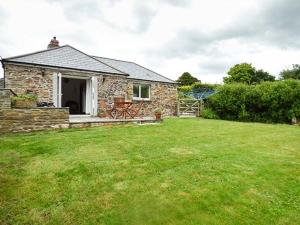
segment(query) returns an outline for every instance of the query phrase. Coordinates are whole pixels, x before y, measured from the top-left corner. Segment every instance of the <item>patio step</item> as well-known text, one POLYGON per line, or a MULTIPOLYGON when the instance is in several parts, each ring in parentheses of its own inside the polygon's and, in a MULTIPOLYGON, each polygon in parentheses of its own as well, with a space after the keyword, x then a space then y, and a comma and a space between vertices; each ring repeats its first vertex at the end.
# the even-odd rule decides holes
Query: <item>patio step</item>
POLYGON ((72 128, 87 127, 91 127, 109 125, 131 124, 142 124, 159 123, 163 121, 161 120, 155 120, 154 118, 150 117, 141 118, 129 119, 111 119, 95 117, 88 116, 90 117, 82 116, 84 117, 77 116, 75 117, 73 116, 69 118, 69 127, 72 128))

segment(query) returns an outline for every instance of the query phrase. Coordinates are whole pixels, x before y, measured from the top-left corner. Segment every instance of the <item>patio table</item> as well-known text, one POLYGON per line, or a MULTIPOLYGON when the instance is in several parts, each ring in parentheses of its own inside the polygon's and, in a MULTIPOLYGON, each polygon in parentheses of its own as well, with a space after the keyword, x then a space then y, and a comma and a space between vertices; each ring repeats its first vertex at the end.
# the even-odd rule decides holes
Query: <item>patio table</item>
POLYGON ((112 115, 114 119, 118 118, 118 116, 122 116, 121 117, 126 119, 128 115, 129 116, 131 117, 130 109, 133 104, 131 101, 124 101, 122 102, 115 102, 112 110, 112 115))

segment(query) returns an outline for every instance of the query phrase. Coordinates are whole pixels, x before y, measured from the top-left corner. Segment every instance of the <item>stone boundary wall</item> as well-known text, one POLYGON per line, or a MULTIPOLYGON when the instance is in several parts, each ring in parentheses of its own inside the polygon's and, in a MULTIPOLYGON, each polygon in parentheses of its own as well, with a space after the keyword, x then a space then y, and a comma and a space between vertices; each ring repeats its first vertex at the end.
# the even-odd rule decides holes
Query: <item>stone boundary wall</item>
POLYGON ((63 128, 69 128, 69 108, 29 108, 31 109, 23 108, 0 108, 0 134, 7 133, 28 132, 35 131, 56 129, 63 128))
POLYGON ((0 108, 11 108, 11 97, 15 95, 10 89, 1 89, 0 87, 0 108))

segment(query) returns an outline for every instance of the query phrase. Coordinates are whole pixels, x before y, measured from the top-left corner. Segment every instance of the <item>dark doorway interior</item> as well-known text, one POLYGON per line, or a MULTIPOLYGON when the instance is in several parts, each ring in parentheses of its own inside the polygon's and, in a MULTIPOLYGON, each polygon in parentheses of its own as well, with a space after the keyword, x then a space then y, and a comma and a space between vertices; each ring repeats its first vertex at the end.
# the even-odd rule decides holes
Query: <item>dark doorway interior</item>
POLYGON ((70 109, 70 114, 85 114, 86 102, 86 80, 82 79, 66 78, 62 78, 62 107, 69 107, 70 109))

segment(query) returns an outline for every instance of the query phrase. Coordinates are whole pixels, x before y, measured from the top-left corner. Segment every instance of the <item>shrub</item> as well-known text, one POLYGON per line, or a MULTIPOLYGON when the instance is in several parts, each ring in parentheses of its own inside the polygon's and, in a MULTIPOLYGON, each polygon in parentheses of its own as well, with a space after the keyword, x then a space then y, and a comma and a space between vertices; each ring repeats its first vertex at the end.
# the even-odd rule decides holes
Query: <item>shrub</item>
POLYGON ((221 86, 217 84, 210 84, 197 82, 190 86, 191 88, 191 89, 195 90, 200 89, 208 89, 213 90, 217 89, 217 87, 221 86))
POLYGON ((37 96, 33 94, 21 94, 23 95, 19 95, 11 97, 11 100, 14 102, 18 100, 26 100, 33 101, 37 101, 37 96))
POLYGON ((218 115, 211 109, 209 108, 204 108, 204 110, 202 112, 202 117, 208 119, 219 119, 218 115))
POLYGON ((207 105, 222 119, 245 121, 270 122, 289 123, 294 118, 300 118, 300 81, 292 80, 285 80, 287 81, 265 82, 257 85, 235 84, 229 84, 219 87, 217 93, 208 98, 207 105))

